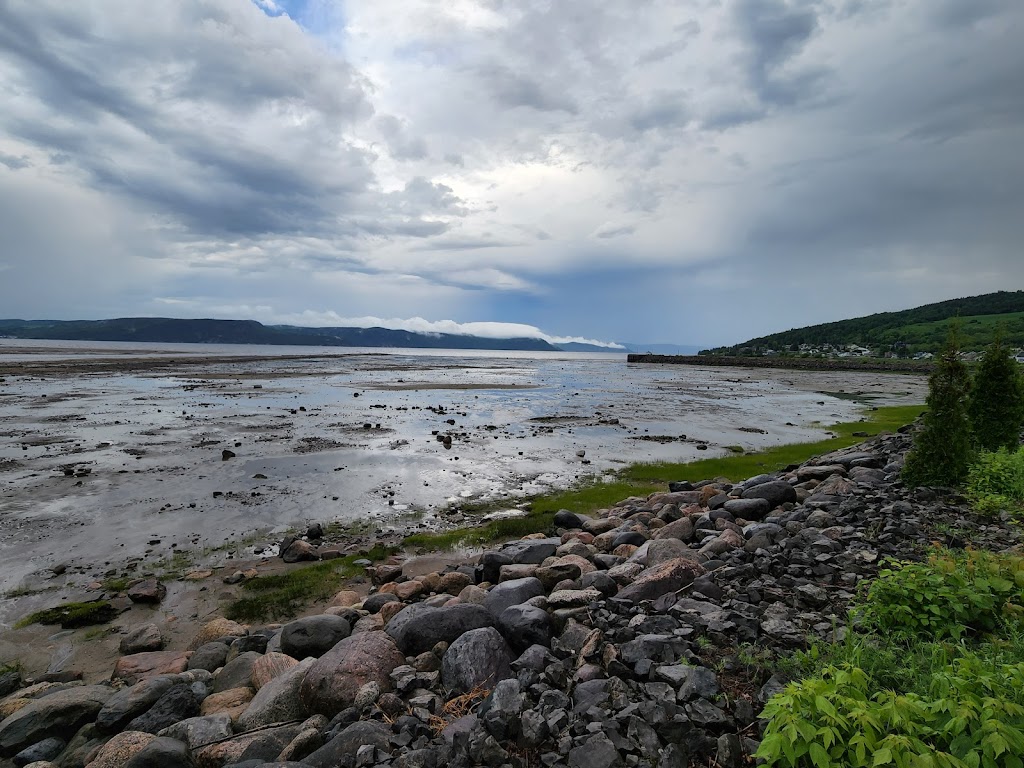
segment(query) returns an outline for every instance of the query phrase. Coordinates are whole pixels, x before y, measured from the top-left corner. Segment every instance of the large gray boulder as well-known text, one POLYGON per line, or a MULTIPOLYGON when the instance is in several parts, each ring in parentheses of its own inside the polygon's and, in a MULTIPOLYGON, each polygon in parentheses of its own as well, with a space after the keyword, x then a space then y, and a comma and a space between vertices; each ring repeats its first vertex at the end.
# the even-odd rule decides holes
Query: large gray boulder
POLYGON ((240 687, 253 687, 252 680, 253 666, 263 655, 252 651, 241 654, 226 664, 217 675, 214 680, 213 692, 218 693, 240 687))
POLYGON ((753 487, 748 487, 742 494, 742 499, 766 499, 773 509, 784 503, 794 503, 798 500, 795 488, 787 482, 776 480, 760 484, 753 487))
POLYGON ((280 639, 282 652, 299 660, 309 657, 319 657, 335 646, 338 642, 351 634, 351 627, 348 621, 338 616, 326 614, 301 618, 284 625, 281 631, 280 639))
POLYGON ((498 682, 513 676, 511 669, 512 654, 507 642, 493 626, 469 631, 453 642, 444 655, 442 662, 442 681, 447 689, 464 693, 481 686, 492 687, 498 682))
POLYGON ((645 570, 618 593, 617 597, 639 602, 645 600, 655 600, 665 594, 676 592, 692 583, 694 578, 705 573, 705 569, 698 563, 689 558, 677 558, 645 570))
POLYGON ((496 585, 488 592, 483 605, 496 617, 500 616, 508 607, 524 603, 533 598, 545 594, 543 583, 534 576, 502 582, 496 585))
POLYGON ((463 604, 442 608, 434 608, 421 603, 409 606, 401 611, 389 621, 386 627, 387 634, 391 636, 403 654, 413 656, 432 649, 439 642, 452 642, 466 632, 475 629, 495 625, 495 615, 483 606, 471 604, 463 604))
POLYGON ((761 498, 742 498, 728 500, 723 506, 724 509, 735 517, 744 519, 750 521, 755 521, 760 520, 772 510, 773 506, 767 499, 761 498))
POLYGON ((225 665, 230 650, 228 644, 220 641, 213 641, 204 644, 197 649, 189 659, 188 664, 188 670, 200 669, 212 672, 225 665))
POLYGON ((307 711, 332 717, 338 712, 353 705, 360 687, 368 683, 376 683, 383 692, 391 689, 390 674, 397 667, 405 663, 405 657, 390 636, 383 632, 376 631, 356 634, 341 641, 327 653, 312 663, 303 678, 299 688, 300 701, 307 711))
POLYGON ((241 730, 246 731, 271 724, 306 719, 308 712, 300 697, 300 688, 305 676, 314 662, 313 658, 308 658, 262 686, 245 711, 238 719, 238 724, 241 730))
POLYGON ((101 709, 115 693, 110 687, 98 685, 74 687, 33 700, 24 707, 0 722, 0 756, 10 757, 27 747, 52 736, 67 738, 85 724, 93 721, 101 709))

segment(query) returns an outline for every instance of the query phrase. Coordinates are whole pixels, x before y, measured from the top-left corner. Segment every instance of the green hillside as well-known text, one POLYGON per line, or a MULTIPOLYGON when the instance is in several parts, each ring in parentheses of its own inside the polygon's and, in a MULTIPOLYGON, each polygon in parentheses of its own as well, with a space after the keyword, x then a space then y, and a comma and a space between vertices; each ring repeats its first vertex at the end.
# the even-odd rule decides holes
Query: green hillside
POLYGON ((701 354, 738 355, 763 353, 768 349, 783 353, 808 353, 807 347, 825 351, 855 345, 869 349, 877 356, 891 351, 901 355, 911 355, 921 352, 937 352, 945 340, 950 320, 960 317, 963 347, 965 351, 980 351, 990 342, 997 327, 1003 327, 1006 342, 1012 347, 1024 347, 1024 291, 1002 292, 950 300, 897 312, 884 313, 790 330, 753 339, 731 347, 704 350, 701 354))

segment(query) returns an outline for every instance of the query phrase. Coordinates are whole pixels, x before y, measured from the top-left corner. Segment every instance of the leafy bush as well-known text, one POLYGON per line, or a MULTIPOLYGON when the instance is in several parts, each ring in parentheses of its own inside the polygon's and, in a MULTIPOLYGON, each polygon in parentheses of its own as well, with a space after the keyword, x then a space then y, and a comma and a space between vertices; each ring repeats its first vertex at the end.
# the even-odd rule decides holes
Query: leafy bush
POLYGON ((985 514, 997 514, 1002 511, 1021 512, 1024 508, 1024 448, 1020 448, 1011 453, 1002 448, 996 452, 980 454, 970 469, 966 484, 966 492, 978 512, 985 514))
POLYGON ((890 632, 909 637, 924 636, 938 640, 994 631, 1003 620, 1018 621, 1024 609, 1024 557, 973 551, 957 554, 940 551, 932 555, 927 563, 899 564, 899 568, 882 570, 872 584, 860 613, 869 625, 881 632, 890 632))
POLYGON ((968 409, 971 380, 966 365, 960 360, 956 325, 951 327, 946 345, 929 380, 929 391, 926 401, 928 409, 922 419, 922 426, 915 436, 913 447, 907 455, 902 477, 909 486, 934 485, 958 485, 966 478, 973 451, 973 438, 968 409))
POLYGON ((969 409, 973 429, 978 445, 984 450, 995 451, 1001 448, 1014 450, 1019 446, 1021 426, 1024 421, 1024 385, 1019 366, 1011 356, 1008 348, 1003 344, 1001 336, 997 334, 995 341, 986 349, 975 374, 969 409))
POLYGON ((969 654, 935 676, 929 696, 882 691, 871 695, 868 676, 855 666, 827 667, 821 676, 792 684, 771 699, 761 715, 771 720, 756 756, 765 760, 767 765, 791 768, 864 768, 878 766, 953 768, 1024 768, 1020 755, 1024 754, 1024 663, 996 666, 969 654))

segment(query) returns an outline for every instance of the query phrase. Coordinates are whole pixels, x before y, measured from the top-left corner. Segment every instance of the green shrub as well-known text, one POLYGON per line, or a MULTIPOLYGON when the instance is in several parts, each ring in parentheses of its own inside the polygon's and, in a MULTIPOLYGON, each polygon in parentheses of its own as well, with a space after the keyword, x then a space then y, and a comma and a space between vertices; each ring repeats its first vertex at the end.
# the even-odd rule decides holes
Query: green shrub
POLYGON ((1019 446, 1021 426, 1024 421, 1024 384, 1019 367, 1002 341, 1001 335, 997 335, 995 341, 986 349, 975 374, 969 408, 969 412, 976 441, 981 448, 988 451, 995 451, 1001 448, 1014 450, 1019 446))
POLYGON ((907 456, 902 476, 904 481, 911 486, 931 485, 936 486, 959 485, 966 477, 973 453, 973 438, 968 409, 971 380, 966 365, 960 360, 956 326, 951 327, 946 345, 929 380, 929 391, 926 401, 928 410, 922 418, 922 426, 915 436, 913 446, 907 456))
POLYGON ((883 569, 871 586, 866 601, 858 611, 868 625, 882 633, 892 633, 907 637, 924 637, 937 640, 994 631, 1004 621, 1018 622, 1024 609, 1024 557, 973 551, 957 554, 940 551, 932 555, 926 563, 899 563, 897 568, 883 569))
POLYGON ((994 452, 980 454, 970 468, 966 484, 966 493, 977 511, 984 514, 997 514, 1003 511, 1019 512, 1024 510, 1024 448, 1019 448, 1013 452, 1009 452, 1004 449, 994 452))
POLYGON ((1024 663, 996 666, 968 653, 935 676, 929 696, 882 691, 870 694, 870 681, 864 671, 852 666, 826 668, 821 676, 793 683, 770 700, 761 716, 770 719, 757 755, 769 765, 791 768, 865 768, 879 766, 954 768, 1024 768, 1020 755, 1024 755, 1024 663))

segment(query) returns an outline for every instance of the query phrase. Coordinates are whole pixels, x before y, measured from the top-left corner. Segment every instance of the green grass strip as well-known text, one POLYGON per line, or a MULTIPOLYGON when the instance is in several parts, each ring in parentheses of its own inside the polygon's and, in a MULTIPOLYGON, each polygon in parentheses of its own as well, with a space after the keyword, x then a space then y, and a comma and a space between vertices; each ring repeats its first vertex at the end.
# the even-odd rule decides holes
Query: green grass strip
POLYGON ((368 552, 299 567, 284 573, 257 577, 243 583, 243 589, 254 594, 250 597, 240 598, 227 606, 225 616, 233 620, 250 622, 274 618, 287 618, 296 614, 306 605, 333 597, 346 579, 362 574, 364 567, 354 564, 359 560, 364 559, 376 562, 386 558, 395 552, 394 548, 378 545, 368 552))
MULTIPOLYGON (((662 462, 633 464, 605 478, 584 481, 568 490, 531 498, 531 511, 526 517, 496 520, 479 525, 432 533, 418 533, 404 538, 405 546, 447 551, 460 546, 477 546, 534 533, 553 531, 553 516, 560 508, 584 514, 612 506, 629 496, 645 496, 664 487, 668 481, 694 481, 723 477, 737 480, 768 472, 778 471, 816 456, 854 445, 872 436, 892 431, 915 420, 925 410, 923 405, 878 407, 865 413, 865 420, 841 423, 825 427, 836 436, 812 443, 799 443, 774 447, 760 452, 737 454, 683 463, 662 462)), ((474 510, 482 512, 495 510, 494 505, 474 510)))

